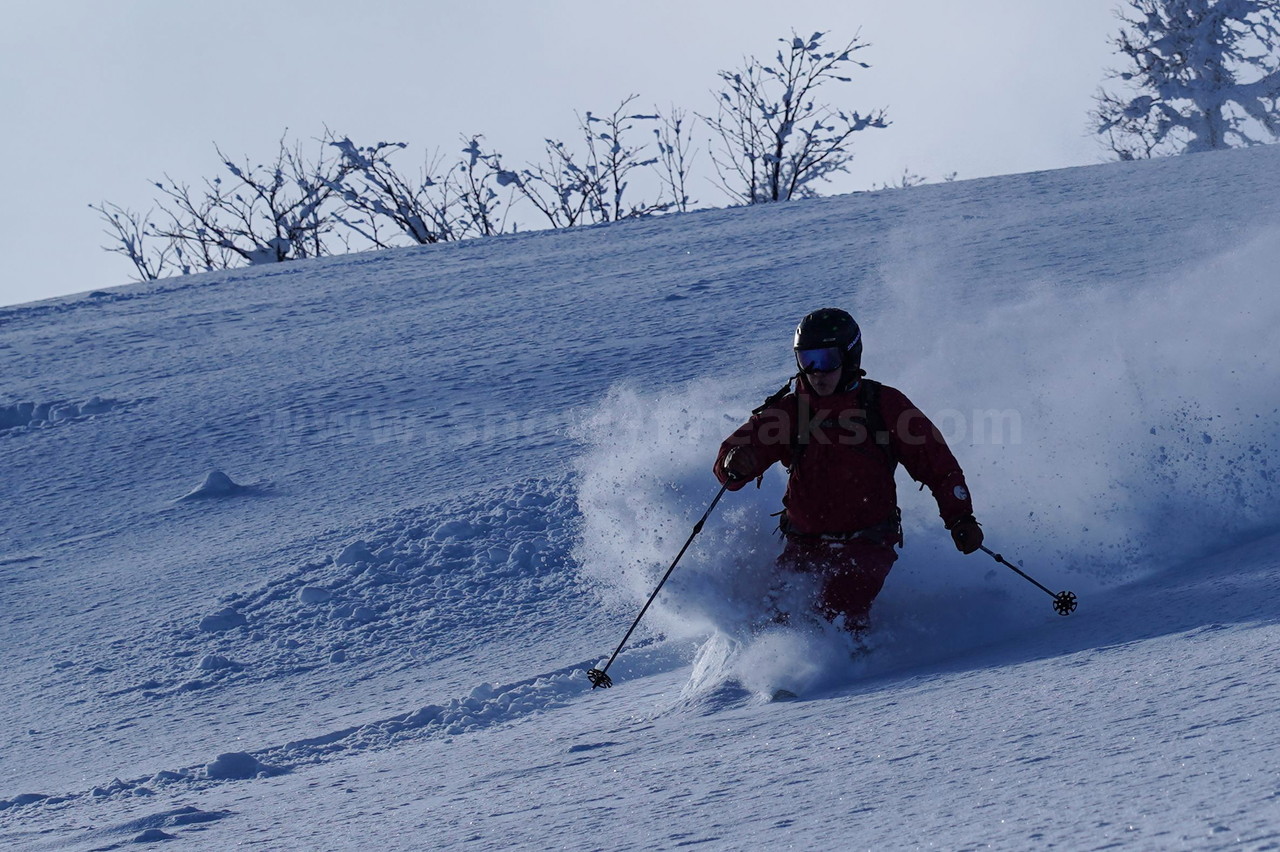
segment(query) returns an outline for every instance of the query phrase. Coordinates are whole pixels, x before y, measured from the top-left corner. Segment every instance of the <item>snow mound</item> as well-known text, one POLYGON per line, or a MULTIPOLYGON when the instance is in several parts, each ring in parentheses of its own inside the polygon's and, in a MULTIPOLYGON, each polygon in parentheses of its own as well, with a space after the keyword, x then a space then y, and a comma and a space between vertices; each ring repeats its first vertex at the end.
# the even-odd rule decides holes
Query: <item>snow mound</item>
POLYGON ((314 586, 305 586, 298 590, 298 599, 301 604, 320 604, 329 602, 333 597, 332 593, 326 589, 314 586))
MULTIPOLYGON (((72 793, 65 795, 25 794, 0 802, 0 810, 29 806, 59 805, 90 797, 98 800, 152 794, 152 787, 186 786, 203 787, 212 782, 247 780, 286 774, 301 765, 317 764, 352 753, 398 746, 407 740, 427 738, 447 738, 476 732, 526 716, 562 707, 591 688, 585 673, 589 663, 583 662, 503 686, 487 683, 474 687, 466 697, 426 706, 387 719, 253 752, 225 752, 206 764, 174 771, 161 771, 150 776, 126 781, 118 779, 85 793, 72 793)), ((112 830, 122 832, 157 829, 217 819, 228 814, 203 812, 193 808, 158 814, 112 830)))
POLYGON ((224 472, 216 469, 209 472, 201 483, 177 500, 184 501, 229 497, 247 491, 246 487, 236 483, 224 472))
POLYGON ((214 760, 205 766, 204 771, 206 777, 215 780, 244 780, 258 777, 279 774, 282 770, 264 764, 252 755, 242 752, 232 752, 218 755, 214 760))
POLYGON ((477 732, 528 715, 561 707, 592 688, 586 674, 588 663, 584 662, 504 686, 485 683, 473 688, 465 698, 450 699, 447 703, 427 705, 411 712, 355 728, 294 742, 261 752, 260 756, 286 767, 319 762, 345 753, 388 747, 408 740, 429 737, 449 737, 477 732))
POLYGON ((199 624, 199 630, 210 633, 222 633, 247 624, 247 619, 244 614, 230 607, 226 607, 216 613, 202 618, 199 624))
POLYGON ((340 567, 349 567, 358 565, 362 563, 370 564, 375 562, 376 558, 365 541, 359 540, 348 545, 338 554, 334 558, 334 564, 340 567))
POLYGON ((0 800, 0 811, 15 807, 22 807, 45 801, 51 798, 48 794, 36 793, 26 793, 16 795, 12 799, 0 800))
POLYGON ((239 668, 243 665, 219 654, 207 654, 200 660, 199 669, 206 671, 214 671, 239 668))

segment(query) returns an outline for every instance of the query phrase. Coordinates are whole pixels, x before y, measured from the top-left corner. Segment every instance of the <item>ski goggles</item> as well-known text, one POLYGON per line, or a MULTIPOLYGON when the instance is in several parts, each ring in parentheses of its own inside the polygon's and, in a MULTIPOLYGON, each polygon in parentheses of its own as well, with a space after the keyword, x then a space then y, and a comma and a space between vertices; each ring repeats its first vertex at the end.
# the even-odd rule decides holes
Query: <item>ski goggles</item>
POLYGON ((839 347, 825 347, 827 348, 796 350, 796 360, 801 371, 807 374, 818 372, 829 372, 839 369, 843 363, 843 353, 839 347))

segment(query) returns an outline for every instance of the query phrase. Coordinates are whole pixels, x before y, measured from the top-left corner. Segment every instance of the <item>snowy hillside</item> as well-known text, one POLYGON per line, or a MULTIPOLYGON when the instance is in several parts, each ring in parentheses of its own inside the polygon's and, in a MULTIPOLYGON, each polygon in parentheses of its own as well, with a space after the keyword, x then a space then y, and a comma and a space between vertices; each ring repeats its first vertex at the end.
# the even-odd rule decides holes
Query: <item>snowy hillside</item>
POLYGON ((138 839, 197 849, 710 848, 1280 848, 1280 809, 1280 146, 546 232, 174 279, 0 310, 0 648, 0 846, 7 849, 112 849, 138 839), (942 427, 965 470, 990 544, 1050 586, 1079 594, 1080 610, 1064 620, 1043 593, 983 555, 957 555, 930 502, 900 474, 907 544, 875 608, 870 655, 852 664, 830 636, 791 632, 734 644, 780 545, 771 531, 783 478, 725 497, 611 672, 615 688, 592 691, 584 672, 606 659, 718 488, 709 468, 720 440, 789 375, 791 329, 802 314, 830 304, 850 309, 863 325, 869 374, 905 390, 942 427), (801 700, 771 704, 762 697, 784 684, 801 700))

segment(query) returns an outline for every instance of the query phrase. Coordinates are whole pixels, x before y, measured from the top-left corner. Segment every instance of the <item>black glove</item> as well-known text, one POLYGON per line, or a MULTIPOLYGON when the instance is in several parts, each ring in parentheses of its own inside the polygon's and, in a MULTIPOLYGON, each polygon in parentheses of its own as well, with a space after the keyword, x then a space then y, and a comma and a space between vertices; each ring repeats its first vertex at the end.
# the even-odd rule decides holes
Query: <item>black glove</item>
POLYGON ((755 471, 756 465, 754 452, 749 446, 731 448, 724 458, 721 467, 727 479, 732 482, 736 482, 749 478, 755 471))
POLYGON ((972 515, 967 515, 952 521, 947 527, 950 532, 958 550, 965 554, 970 554, 977 551, 983 543, 984 536, 980 526, 972 515))

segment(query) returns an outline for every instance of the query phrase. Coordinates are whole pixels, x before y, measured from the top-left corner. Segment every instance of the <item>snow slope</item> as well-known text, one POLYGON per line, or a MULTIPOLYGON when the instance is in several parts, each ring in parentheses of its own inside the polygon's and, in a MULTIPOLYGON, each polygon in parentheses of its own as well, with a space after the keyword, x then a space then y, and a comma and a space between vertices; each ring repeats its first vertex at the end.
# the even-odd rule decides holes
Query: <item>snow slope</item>
POLYGON ((1279 606, 1280 294, 1280 146, 1006 177, 355 256, 162 281, 0 310, 0 637, 6 660, 0 674, 0 846, 21 849, 101 849, 170 838, 192 848, 680 848, 1277 848, 1280 844, 1279 606), (941 425, 965 467, 991 545, 1082 601, 1071 618, 1055 616, 1044 594, 985 557, 956 555, 927 498, 901 481, 908 544, 876 607, 871 655, 849 663, 838 640, 819 632, 771 634, 737 645, 779 546, 770 531, 783 479, 726 497, 611 672, 616 688, 592 691, 583 672, 607 657, 717 489, 708 468, 719 440, 788 375, 790 331, 801 314, 826 304, 850 308, 863 324, 871 375, 902 388, 941 425), (784 684, 802 700, 767 704, 760 695, 784 684))

